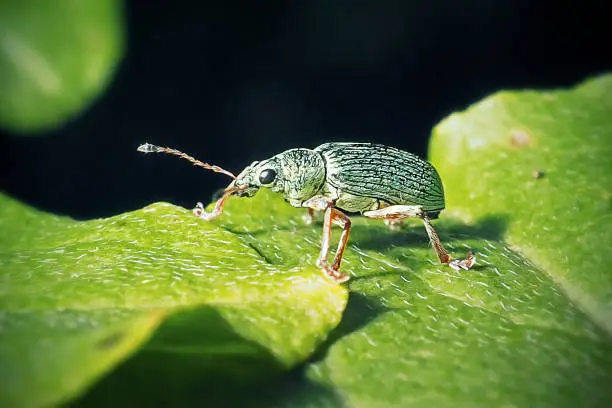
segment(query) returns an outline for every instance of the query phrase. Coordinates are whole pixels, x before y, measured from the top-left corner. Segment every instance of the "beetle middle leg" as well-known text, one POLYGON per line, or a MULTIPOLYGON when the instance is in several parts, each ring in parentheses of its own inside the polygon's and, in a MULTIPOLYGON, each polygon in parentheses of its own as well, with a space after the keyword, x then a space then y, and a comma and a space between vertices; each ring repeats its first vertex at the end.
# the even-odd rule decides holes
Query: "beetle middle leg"
POLYGON ((385 219, 384 221, 388 228, 393 231, 400 230, 403 224, 403 219, 385 219))
POLYGON ((307 209, 307 213, 302 216, 303 221, 307 224, 312 224, 310 223, 314 222, 316 216, 315 211, 313 208, 309 207, 307 209))
POLYGON ((441 263, 447 264, 457 270, 462 269, 467 270, 471 268, 476 260, 470 251, 464 259, 453 260, 444 247, 426 212, 424 212, 422 206, 394 205, 380 209, 364 212, 363 215, 370 218, 389 220, 402 220, 406 218, 421 218, 423 222, 430 241, 441 263))

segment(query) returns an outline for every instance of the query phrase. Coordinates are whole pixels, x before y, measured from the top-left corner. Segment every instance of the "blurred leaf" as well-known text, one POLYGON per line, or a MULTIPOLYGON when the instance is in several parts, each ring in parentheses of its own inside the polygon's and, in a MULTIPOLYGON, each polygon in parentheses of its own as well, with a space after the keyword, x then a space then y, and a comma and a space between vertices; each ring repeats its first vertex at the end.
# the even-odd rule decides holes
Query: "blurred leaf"
MULTIPOLYGON (((77 395, 139 348, 153 334, 132 363, 148 369, 140 372, 148 386, 146 392, 151 395, 151 381, 155 374, 169 386, 173 377, 168 375, 174 367, 177 374, 194 372, 255 379, 283 371, 306 359, 338 323, 345 305, 347 292, 343 287, 328 282, 316 268, 291 257, 291 265, 270 263, 243 239, 213 224, 198 219, 189 211, 164 203, 155 204, 141 210, 106 219, 79 222, 34 211, 5 196, 0 196, 0 392, 0 407, 46 406, 67 400, 77 395)), ((270 229, 276 226, 266 214, 267 198, 264 194, 248 209, 254 217, 259 214, 257 227, 270 229)), ((192 375, 182 387, 196 386, 202 380, 192 375)))
POLYGON ((83 111, 107 86, 122 55, 124 46, 123 17, 123 3, 119 0, 77 1, 3 0, 0 5, 0 126, 22 133, 30 133, 55 127, 83 111))

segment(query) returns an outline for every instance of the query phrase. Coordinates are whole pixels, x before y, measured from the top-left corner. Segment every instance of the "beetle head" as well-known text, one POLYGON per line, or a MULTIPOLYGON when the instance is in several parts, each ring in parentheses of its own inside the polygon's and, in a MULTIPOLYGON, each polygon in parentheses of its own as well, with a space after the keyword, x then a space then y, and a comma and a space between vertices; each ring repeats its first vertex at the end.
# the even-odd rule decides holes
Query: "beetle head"
POLYGON ((252 197, 258 192, 261 187, 265 187, 274 188, 277 182, 278 174, 280 172, 278 164, 273 158, 262 161, 255 161, 241 172, 230 186, 243 187, 243 189, 235 192, 234 195, 241 197, 252 197))
POLYGON ((233 194, 243 197, 252 197, 263 187, 282 194, 289 202, 297 204, 315 195, 323 186, 325 179, 325 166, 322 158, 318 153, 308 149, 292 149, 281 153, 269 159, 261 161, 256 161, 242 171, 230 186, 243 188, 233 194))

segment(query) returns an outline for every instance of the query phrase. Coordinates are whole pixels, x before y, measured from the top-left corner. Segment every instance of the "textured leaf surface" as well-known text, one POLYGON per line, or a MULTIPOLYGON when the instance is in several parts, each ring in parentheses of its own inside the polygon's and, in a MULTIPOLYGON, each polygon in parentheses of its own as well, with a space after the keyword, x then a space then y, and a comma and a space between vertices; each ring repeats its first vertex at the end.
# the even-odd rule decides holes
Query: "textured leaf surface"
POLYGON ((427 252, 414 253, 410 238, 378 239, 366 232, 356 233, 351 240, 367 254, 357 258, 354 248, 349 254, 350 261, 361 276, 350 284, 352 293, 343 322, 334 335, 340 339, 322 352, 321 359, 307 368, 307 378, 334 391, 325 401, 331 406, 370 407, 406 406, 441 407, 507 406, 532 407, 612 406, 612 343, 610 333, 612 302, 611 207, 612 75, 588 81, 574 89, 549 92, 501 92, 442 122, 435 130, 431 145, 431 159, 440 171, 448 196, 447 209, 436 224, 444 242, 451 243, 462 256, 466 245, 478 252, 478 267, 468 272, 457 272, 426 262, 427 252))
MULTIPOLYGON (((450 251, 460 257, 471 247, 479 256, 474 270, 458 272, 438 264, 420 221, 409 222, 402 231, 390 231, 380 222, 355 217, 343 269, 352 274, 348 304, 336 329, 346 292, 325 282, 313 266, 318 252, 321 224, 304 225, 299 211, 264 191, 251 199, 229 199, 225 215, 208 224, 195 219, 186 211, 164 204, 105 220, 77 223, 28 211, 10 200, 4 200, 5 221, 0 230, 3 252, 2 311, 23 329, 9 328, 9 336, 0 336, 0 357, 13 367, 0 372, 4 377, 16 370, 40 382, 50 380, 22 361, 36 361, 39 349, 32 332, 69 334, 44 313, 68 310, 87 317, 61 320, 84 335, 69 337, 87 351, 78 361, 94 361, 100 349, 109 362, 99 371, 73 367, 70 359, 50 358, 56 373, 74 373, 74 378, 99 377, 113 365, 115 369, 78 401, 80 406, 152 406, 379 407, 575 407, 610 407, 612 399, 612 343, 608 318, 610 309, 610 199, 611 77, 601 77, 569 90, 542 92, 501 92, 450 118, 436 128, 430 154, 445 183, 448 208, 434 224, 450 251), (74 251, 78 256, 61 269, 64 277, 55 277, 52 261, 74 251), (115 361, 125 358, 161 322, 161 326, 130 360, 118 366, 115 361), (280 371, 310 356, 310 360, 287 373, 280 371), (34 311, 35 323, 18 316, 34 311), (110 355, 113 345, 131 350, 110 355), (35 275, 42 284, 27 285, 35 275), (84 324, 99 321, 96 331, 84 324), (74 266, 86 250, 82 267, 74 266), (27 271, 41 269, 42 278, 27 271)), ((78 348, 54 339, 54 351, 78 348)), ((68 381, 58 375, 53 386, 68 381)))
POLYGON ((491 215, 510 219, 503 237, 507 242, 534 262, 558 283, 564 292, 612 335, 612 196, 612 75, 593 79, 570 91, 540 92, 501 92, 485 100, 464 113, 451 116, 435 129, 432 145, 432 158, 446 177, 446 183, 451 186, 447 196, 449 208, 454 216, 469 223, 491 215))
POLYGON ((55 126, 78 113, 106 86, 123 51, 122 4, 119 0, 75 1, 56 2, 43 0, 5 0, 0 3, 0 96, 0 125, 21 132, 31 132, 55 126))
MULTIPOLYGON (((130 364, 147 366, 146 374, 159 370, 162 379, 168 379, 168 368, 174 366, 178 374, 190 365, 198 374, 260 377, 289 368, 308 357, 338 323, 346 301, 346 290, 325 280, 316 268, 299 262, 269 263, 243 239, 218 226, 195 218, 190 211, 162 203, 107 219, 78 222, 34 211, 2 195, 0 206, 0 406, 44 406, 71 398, 145 344, 130 364)), ((272 228, 275 224, 265 217, 267 199, 263 195, 251 210, 253 228, 272 228)), ((193 375, 185 387, 202 381, 193 375)))

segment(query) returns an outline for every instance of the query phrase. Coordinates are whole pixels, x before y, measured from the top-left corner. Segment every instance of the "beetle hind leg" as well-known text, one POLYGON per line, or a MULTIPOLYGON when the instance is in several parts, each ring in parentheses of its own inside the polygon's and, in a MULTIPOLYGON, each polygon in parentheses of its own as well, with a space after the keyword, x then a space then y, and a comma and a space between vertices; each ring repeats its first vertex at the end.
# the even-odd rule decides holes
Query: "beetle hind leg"
POLYGON ((444 247, 427 214, 423 210, 422 206, 394 205, 380 209, 364 212, 363 215, 370 218, 379 219, 383 219, 387 222, 397 222, 407 218, 420 218, 422 219, 431 244, 441 263, 447 264, 456 270, 462 269, 469 270, 475 264, 476 260, 470 250, 465 259, 461 259, 453 260, 444 247))

